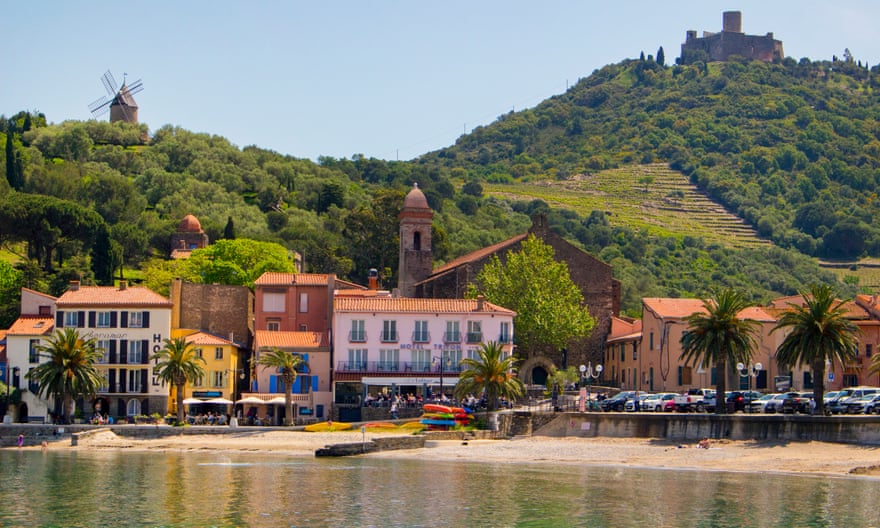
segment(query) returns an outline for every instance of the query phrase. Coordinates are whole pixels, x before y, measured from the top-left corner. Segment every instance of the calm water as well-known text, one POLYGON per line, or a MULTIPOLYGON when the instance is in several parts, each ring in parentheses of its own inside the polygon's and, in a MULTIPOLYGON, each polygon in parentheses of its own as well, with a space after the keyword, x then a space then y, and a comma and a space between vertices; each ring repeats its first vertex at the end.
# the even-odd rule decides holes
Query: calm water
POLYGON ((880 480, 584 467, 569 465, 506 464, 493 466, 424 460, 325 459, 237 454, 183 454, 107 452, 41 452, 0 449, 0 526, 268 526, 332 526, 336 527, 385 526, 666 527, 799 527, 880 526, 880 480))

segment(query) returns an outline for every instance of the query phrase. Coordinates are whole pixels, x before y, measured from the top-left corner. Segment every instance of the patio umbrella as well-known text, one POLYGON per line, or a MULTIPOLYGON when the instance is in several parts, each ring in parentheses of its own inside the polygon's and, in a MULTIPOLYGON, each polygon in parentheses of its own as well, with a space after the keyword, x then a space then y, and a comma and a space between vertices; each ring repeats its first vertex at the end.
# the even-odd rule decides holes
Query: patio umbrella
POLYGON ((285 400, 284 396, 280 396, 272 399, 264 403, 276 405, 277 404, 283 405, 285 404, 285 400))
POLYGON ((239 404, 250 404, 254 405, 259 404, 266 404, 267 402, 259 398, 252 396, 250 396, 239 400, 234 403, 239 404))
POLYGON ((185 405, 189 405, 196 404, 204 403, 205 401, 200 399, 194 398, 185 398, 182 403, 185 405))
POLYGON ((217 404, 228 405, 233 403, 232 401, 221 397, 217 397, 219 398, 215 398, 204 401, 204 403, 213 404, 217 404))

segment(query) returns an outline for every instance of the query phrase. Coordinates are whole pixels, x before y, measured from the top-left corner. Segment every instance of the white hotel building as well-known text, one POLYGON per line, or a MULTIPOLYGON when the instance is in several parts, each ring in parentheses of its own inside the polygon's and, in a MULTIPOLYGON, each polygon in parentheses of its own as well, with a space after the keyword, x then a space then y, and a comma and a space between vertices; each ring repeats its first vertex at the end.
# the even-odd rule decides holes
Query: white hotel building
POLYGON ((365 291, 341 290, 334 295, 332 334, 334 397, 335 404, 353 404, 362 402, 367 394, 393 390, 402 394, 423 395, 427 392, 438 394, 442 385, 444 393, 450 394, 458 379, 461 359, 468 357, 477 357, 477 350, 481 343, 496 341, 503 345, 507 355, 513 353, 513 311, 487 302, 482 299, 425 299, 393 297, 387 292, 371 290, 365 291))

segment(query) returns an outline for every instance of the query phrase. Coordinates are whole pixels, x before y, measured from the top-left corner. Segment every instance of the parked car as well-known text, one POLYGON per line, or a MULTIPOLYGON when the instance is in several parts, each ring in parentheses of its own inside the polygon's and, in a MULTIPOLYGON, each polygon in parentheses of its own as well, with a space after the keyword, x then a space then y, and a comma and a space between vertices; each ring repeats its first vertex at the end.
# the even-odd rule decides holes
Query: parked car
POLYGON ((728 406, 728 411, 733 412, 741 411, 746 412, 749 406, 750 401, 760 398, 763 395, 759 392, 755 391, 743 392, 745 391, 729 391, 725 393, 726 395, 726 402, 728 406))
POLYGON ((800 413, 809 413, 810 411, 809 398, 805 398, 798 392, 789 392, 783 394, 783 398, 781 400, 781 405, 778 412, 791 414, 800 413))
POLYGON ((844 413, 846 406, 850 401, 868 394, 874 394, 880 392, 880 389, 872 387, 853 387, 839 390, 833 399, 825 401, 825 413, 836 414, 844 413))
POLYGON ((880 414, 880 393, 874 395, 871 399, 866 405, 864 410, 865 414, 880 414))
POLYGON ((750 412, 755 413, 760 413, 767 412, 765 407, 771 399, 772 399, 780 393, 772 393, 763 395, 761 397, 751 401, 749 405, 750 412))
POLYGON ((627 400, 624 406, 624 410, 628 412, 641 411, 646 410, 644 406, 644 401, 654 395, 650 393, 640 391, 638 394, 638 399, 639 405, 636 409, 636 399, 635 395, 627 400))
POLYGON ((716 399, 714 389, 706 388, 689 389, 685 398, 681 396, 676 398, 675 410, 683 412, 693 411, 698 412, 714 412, 716 399))
POLYGON ((789 392, 776 394, 765 404, 764 411, 766 413, 780 413, 784 412, 783 403, 785 400, 789 400, 789 406, 792 407, 786 412, 791 412, 791 408, 795 408, 794 405, 794 399, 797 399, 797 403, 800 404, 800 397, 799 393, 792 391, 789 392))
POLYGON ((867 409, 869 405, 874 406, 875 400, 880 402, 880 393, 876 393, 874 394, 869 394, 859 397, 860 398, 849 399, 845 406, 842 413, 849 414, 868 414, 867 409))
POLYGON ((626 401, 634 396, 636 391, 621 391, 613 396, 605 399, 599 402, 600 408, 604 411, 624 411, 625 407, 626 401))
POLYGON ((655 412, 670 411, 674 410, 675 407, 674 402, 675 393, 657 393, 659 394, 654 394, 642 402, 642 410, 655 412))

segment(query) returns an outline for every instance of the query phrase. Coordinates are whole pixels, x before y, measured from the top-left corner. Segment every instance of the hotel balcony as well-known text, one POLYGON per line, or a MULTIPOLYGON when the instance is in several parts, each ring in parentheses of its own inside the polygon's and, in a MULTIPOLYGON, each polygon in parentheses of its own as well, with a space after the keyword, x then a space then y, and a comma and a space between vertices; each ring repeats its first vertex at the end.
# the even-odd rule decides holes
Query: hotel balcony
MULTIPOLYGON (((439 375, 441 371, 439 362, 409 362, 399 361, 395 362, 381 361, 351 362, 342 361, 337 363, 333 378, 337 381, 356 381, 365 375, 390 375, 412 377, 416 377, 428 375, 439 375)), ((458 364, 443 367, 443 374, 457 375, 463 368, 458 364)))

